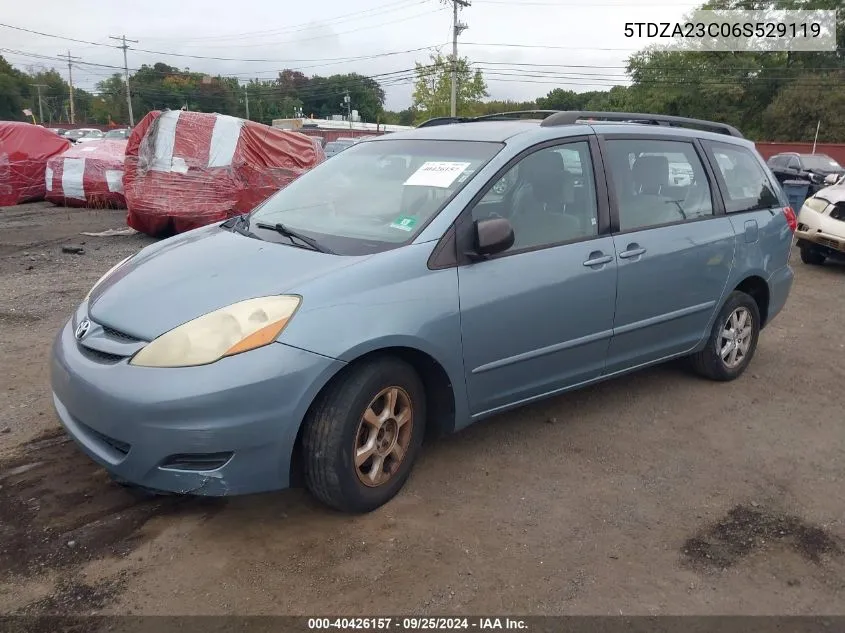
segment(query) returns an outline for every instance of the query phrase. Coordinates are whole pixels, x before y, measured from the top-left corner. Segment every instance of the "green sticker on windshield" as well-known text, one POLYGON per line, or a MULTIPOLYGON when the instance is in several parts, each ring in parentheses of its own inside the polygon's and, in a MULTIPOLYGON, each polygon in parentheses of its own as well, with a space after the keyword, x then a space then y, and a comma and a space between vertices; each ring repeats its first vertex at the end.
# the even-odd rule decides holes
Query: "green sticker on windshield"
POLYGON ((416 218, 407 216, 401 216, 393 221, 389 226, 393 228, 409 232, 413 230, 417 222, 416 218))

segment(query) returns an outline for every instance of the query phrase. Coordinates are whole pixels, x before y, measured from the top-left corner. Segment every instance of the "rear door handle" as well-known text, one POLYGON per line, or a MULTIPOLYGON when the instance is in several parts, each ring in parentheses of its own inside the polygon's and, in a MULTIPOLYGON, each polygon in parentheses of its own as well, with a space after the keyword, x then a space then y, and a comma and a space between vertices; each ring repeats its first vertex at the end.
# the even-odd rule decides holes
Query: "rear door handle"
POLYGON ((613 257, 608 255, 603 255, 600 251, 591 253, 589 259, 583 262, 583 265, 587 267, 598 266, 603 265, 609 263, 613 260, 613 257))
POLYGON ((647 249, 637 246, 639 245, 629 245, 628 250, 619 253, 618 257, 622 259, 627 259, 637 257, 645 253, 647 249))

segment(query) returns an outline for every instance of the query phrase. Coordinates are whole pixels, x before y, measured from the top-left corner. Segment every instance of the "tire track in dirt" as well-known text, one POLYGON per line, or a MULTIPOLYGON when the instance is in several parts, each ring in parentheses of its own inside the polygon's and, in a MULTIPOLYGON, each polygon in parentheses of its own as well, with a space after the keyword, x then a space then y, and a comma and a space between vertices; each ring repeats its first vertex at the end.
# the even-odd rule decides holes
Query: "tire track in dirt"
POLYGON ((120 591, 124 580, 119 576, 89 585, 76 575, 80 567, 94 560, 110 557, 125 557, 145 540, 154 537, 154 533, 139 534, 150 519, 174 513, 208 515, 223 507, 226 501, 174 496, 145 496, 112 482, 106 472, 84 455, 60 428, 21 446, 13 457, 0 461, 0 578, 17 582, 60 572, 52 594, 18 609, 19 613, 32 614, 77 612, 102 608, 120 591))

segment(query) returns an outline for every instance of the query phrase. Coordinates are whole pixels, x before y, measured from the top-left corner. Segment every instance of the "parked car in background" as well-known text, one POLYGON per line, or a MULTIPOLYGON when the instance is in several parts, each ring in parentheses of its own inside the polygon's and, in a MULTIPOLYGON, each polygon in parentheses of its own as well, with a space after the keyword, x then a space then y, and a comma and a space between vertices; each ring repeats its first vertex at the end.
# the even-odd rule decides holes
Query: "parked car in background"
POLYGON ((48 128, 48 130, 60 136, 65 136, 65 134, 67 130, 60 128, 48 128))
POLYGON ((124 128, 122 129, 116 129, 110 130, 105 133, 103 137, 105 139, 124 140, 128 139, 128 138, 131 133, 131 128, 124 128))
POLYGON ((826 185, 826 179, 830 176, 836 177, 845 173, 845 169, 834 159, 824 154, 781 153, 770 157, 767 162, 770 168, 780 182, 790 180, 806 178, 813 185, 826 185))
POLYGON ((827 258, 845 260, 845 176, 842 176, 837 184, 825 188, 805 200, 799 214, 796 234, 802 262, 812 265, 823 265, 827 258))
POLYGON ((98 140, 103 138, 104 134, 102 131, 91 128, 76 128, 78 129, 67 130, 63 137, 75 142, 79 142, 86 138, 87 141, 94 140, 98 140))
POLYGON ((355 144, 355 140, 342 139, 338 139, 334 141, 328 142, 323 149, 327 158, 329 158, 348 148, 355 144))
POLYGON ((558 112, 542 120, 474 120, 391 134, 351 146, 302 175, 248 213, 147 246, 106 273, 83 300, 55 339, 52 356, 52 399, 63 426, 83 450, 120 481, 150 489, 217 496, 283 489, 300 475, 311 492, 328 505, 351 513, 373 510, 400 492, 427 435, 454 432, 488 416, 668 360, 686 356, 699 374, 715 381, 733 381, 750 366, 761 331, 783 309, 794 278, 788 263, 796 217, 755 146, 729 125, 667 116, 614 113, 558 112), (690 167, 690 182, 670 184, 670 162, 690 167), (628 123, 646 117, 661 125, 628 123))
POLYGON ((102 140, 105 136, 105 133, 97 129, 93 129, 83 128, 84 135, 76 140, 77 143, 83 143, 102 140))

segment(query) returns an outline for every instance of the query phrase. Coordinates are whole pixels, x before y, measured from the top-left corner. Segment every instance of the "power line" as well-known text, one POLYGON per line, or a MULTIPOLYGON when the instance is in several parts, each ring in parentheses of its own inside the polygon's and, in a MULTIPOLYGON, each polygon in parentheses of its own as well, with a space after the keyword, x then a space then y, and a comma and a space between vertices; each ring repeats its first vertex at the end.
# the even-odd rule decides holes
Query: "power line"
MULTIPOLYGON (((384 14, 407 9, 418 5, 427 4, 428 0, 402 0, 398 2, 390 3, 382 6, 387 7, 400 4, 405 6, 396 6, 383 10, 379 7, 354 13, 347 17, 339 19, 328 19, 299 24, 284 28, 217 36, 211 36, 195 38, 179 39, 180 44, 187 46, 206 46, 208 41, 222 41, 248 39, 253 40, 265 37, 272 37, 309 31, 318 28, 335 26, 339 23, 372 18, 373 16, 364 14, 379 10, 379 16, 384 14), (190 42, 201 42, 198 44, 190 44, 190 42)), ((245 45, 226 44, 226 48, 241 48, 267 45, 267 42, 245 45)), ((163 42, 171 40, 173 38, 154 38, 150 37, 145 39, 163 42)), ((272 41, 273 45, 278 42, 272 41)))
MULTIPOLYGON (((440 8, 432 11, 428 11, 388 21, 368 25, 353 29, 305 38, 299 38, 295 40, 273 41, 273 45, 296 44, 317 40, 330 38, 394 24, 437 13, 444 9, 440 8)), ((197 55, 186 53, 164 52, 147 49, 137 48, 136 51, 151 54, 175 57, 221 61, 254 62, 268 62, 274 60, 262 59, 254 59, 232 58, 203 55, 197 55)), ((257 47, 266 47, 267 43, 255 43, 257 44, 244 45, 240 48, 257 47)))
MULTIPOLYGON (((283 65, 301 62, 318 62, 323 61, 332 63, 318 64, 310 66, 300 66, 296 68, 286 68, 292 70, 302 70, 346 63, 353 61, 361 61, 399 55, 426 50, 436 49, 444 44, 434 44, 415 48, 360 56, 333 58, 292 60, 263 60, 269 63, 277 63, 283 65)), ((178 69, 171 71, 157 71, 148 65, 145 70, 166 75, 209 74, 216 76, 238 78, 253 78, 255 74, 237 74, 203 73, 199 71, 185 71, 178 69)), ((51 61, 64 61, 62 58, 25 51, 4 48, 0 48, 0 52, 51 61)), ((103 63, 79 61, 78 64, 108 69, 123 70, 123 67, 103 63)), ((278 69, 262 71, 256 71, 256 73, 279 73, 278 69)), ((133 72, 139 72, 142 68, 129 68, 133 72)))
MULTIPOLYGON (((250 59, 201 56, 155 51, 135 48, 136 51, 165 56, 187 57, 197 59, 206 59, 215 61, 260 62, 283 64, 292 64, 318 62, 339 62, 356 61, 419 51, 438 47, 443 44, 433 44, 405 50, 374 54, 370 55, 324 58, 284 59, 250 59)), ((61 39, 68 39, 61 36, 33 31, 0 23, 0 27, 6 27, 49 37, 61 39)), ((89 65, 120 69, 122 67, 90 62, 84 62, 89 65)), ((36 53, 27 53, 23 51, 13 51, 9 49, 0 49, 32 56, 42 56, 36 53)), ((106 44, 97 45, 112 48, 120 48, 120 46, 114 46, 106 44)), ((49 56, 42 57, 49 58, 49 56)))
MULTIPOLYGON (((167 57, 174 57, 218 61, 227 61, 251 63, 257 62, 266 63, 287 63, 325 61, 338 61, 342 58, 290 60, 284 60, 261 58, 236 58, 161 51, 141 48, 134 48, 138 52, 167 57)), ((273 45, 288 44, 293 44, 336 36, 384 26, 436 13, 444 9, 441 8, 434 10, 385 22, 378 23, 359 28, 327 35, 288 41, 274 41, 273 45)), ((4 27, 47 37, 113 48, 121 48, 120 46, 80 40, 59 35, 46 33, 6 24, 0 22, 0 27, 4 27)), ((266 44, 258 44, 255 46, 266 46, 266 44)))
MULTIPOLYGON (((307 30, 322 25, 371 17, 365 14, 374 12, 387 13, 407 8, 419 4, 425 4, 427 0, 399 0, 386 4, 325 19, 301 23, 282 28, 238 33, 228 35, 208 36, 180 39, 180 42, 206 41, 211 40, 216 41, 234 39, 252 39, 264 35, 268 36, 307 30)), ((144 39, 158 41, 168 41, 168 38, 158 38, 148 36, 144 39)))

